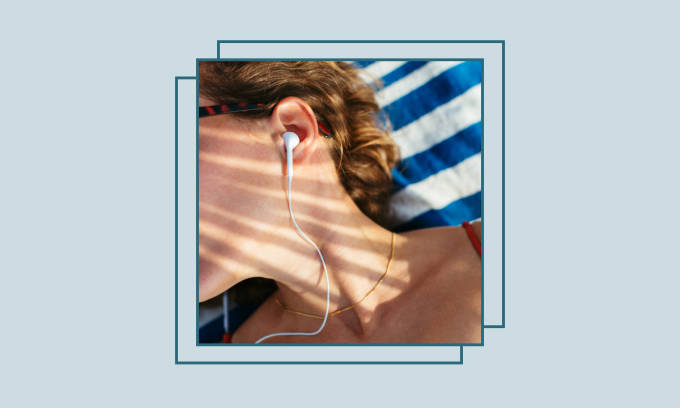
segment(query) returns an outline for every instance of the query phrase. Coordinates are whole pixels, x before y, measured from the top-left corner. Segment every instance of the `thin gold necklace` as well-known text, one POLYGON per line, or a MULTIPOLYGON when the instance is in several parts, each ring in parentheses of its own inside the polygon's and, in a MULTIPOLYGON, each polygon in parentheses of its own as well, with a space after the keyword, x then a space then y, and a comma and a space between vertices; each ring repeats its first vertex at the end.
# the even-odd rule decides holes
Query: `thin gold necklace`
MULTIPOLYGON (((337 310, 329 313, 329 317, 331 317, 352 309, 353 308, 361 303, 380 285, 387 275, 390 269, 392 261, 394 255, 395 245, 395 235, 396 234, 392 233, 391 244, 391 253, 389 257, 385 272, 383 274, 373 287, 358 301, 351 305, 337 310)), ((277 297, 275 299, 276 303, 280 305, 282 309, 286 312, 301 316, 319 319, 323 319, 324 316, 297 311, 290 309, 283 305, 277 297)))

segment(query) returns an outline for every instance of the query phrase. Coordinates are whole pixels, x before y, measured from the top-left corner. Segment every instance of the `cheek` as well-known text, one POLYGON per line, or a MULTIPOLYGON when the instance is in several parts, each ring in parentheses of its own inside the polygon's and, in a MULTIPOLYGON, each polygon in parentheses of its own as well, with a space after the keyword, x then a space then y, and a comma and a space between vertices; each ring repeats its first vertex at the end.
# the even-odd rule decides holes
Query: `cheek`
POLYGON ((244 273, 252 267, 252 255, 259 250, 253 243, 267 238, 267 227, 280 222, 281 214, 285 214, 287 223, 287 209, 280 168, 281 164, 271 146, 251 142, 247 139, 227 141, 227 136, 212 136, 201 133, 199 141, 198 177, 199 257, 199 297, 204 300, 217 294, 247 277, 244 273))
POLYGON ((220 134, 208 131, 201 131, 199 138, 198 155, 198 175, 199 201, 222 207, 237 198, 232 186, 247 182, 246 173, 239 168, 238 163, 239 157, 248 156, 251 149, 232 134, 224 132, 220 134))
POLYGON ((274 145, 253 134, 224 130, 218 132, 213 129, 201 130, 199 139, 198 166, 199 203, 210 205, 233 214, 259 219, 263 217, 269 219, 266 215, 266 208, 273 208, 286 192, 282 187, 283 176, 281 166, 282 161, 274 145))
POLYGON ((271 174, 272 165, 265 162, 254 162, 245 166, 241 166, 244 157, 237 154, 233 156, 221 155, 216 155, 212 153, 199 153, 198 180, 199 211, 204 209, 200 207, 212 207, 234 215, 259 219, 266 215, 266 208, 271 207, 280 200, 280 195, 284 193, 281 187, 281 181, 282 177, 271 174), (265 171, 268 165, 270 171, 265 171))
POLYGON ((199 159, 198 223, 199 269, 199 299, 203 301, 218 295, 239 281, 246 278, 239 273, 244 269, 237 266, 241 263, 239 255, 243 250, 240 236, 250 234, 232 220, 237 216, 242 217, 249 215, 243 211, 248 208, 246 204, 247 198, 240 194, 232 181, 233 177, 232 172, 213 162, 199 159))

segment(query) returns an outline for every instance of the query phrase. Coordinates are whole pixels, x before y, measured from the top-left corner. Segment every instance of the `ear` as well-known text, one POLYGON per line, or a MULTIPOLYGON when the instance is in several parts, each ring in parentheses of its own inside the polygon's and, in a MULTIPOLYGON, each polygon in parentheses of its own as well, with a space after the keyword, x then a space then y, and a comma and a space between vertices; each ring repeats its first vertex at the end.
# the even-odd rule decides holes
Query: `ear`
POLYGON ((303 161, 312 155, 317 150, 319 136, 316 118, 312 109, 304 100, 296 97, 288 97, 281 100, 274 109, 270 118, 270 124, 275 131, 274 140, 279 146, 285 158, 285 147, 281 135, 285 132, 293 132, 297 134, 300 140, 299 145, 294 149, 293 158, 294 162, 299 162, 303 161))

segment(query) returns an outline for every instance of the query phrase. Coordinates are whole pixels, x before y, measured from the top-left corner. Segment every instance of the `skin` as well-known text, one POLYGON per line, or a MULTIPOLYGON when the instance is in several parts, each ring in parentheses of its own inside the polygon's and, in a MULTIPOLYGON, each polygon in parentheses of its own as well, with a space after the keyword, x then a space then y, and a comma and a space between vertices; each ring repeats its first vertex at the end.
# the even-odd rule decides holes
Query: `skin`
MULTIPOLYGON (((285 312, 273 297, 292 310, 322 315, 326 306, 326 283, 317 251, 299 236, 292 223, 288 211, 285 149, 280 134, 293 130, 301 139, 294 152, 294 175, 292 193, 294 215, 301 228, 320 248, 327 266, 331 288, 330 311, 354 304, 370 290, 384 273, 390 252, 392 235, 361 212, 342 187, 325 139, 319 134, 313 110, 302 99, 291 97, 282 100, 269 117, 262 119, 243 119, 230 114, 201 118, 199 122, 199 302, 217 296, 240 281, 253 277, 273 278, 280 288, 232 336, 233 342, 253 342, 265 335, 276 332, 316 331, 322 321, 285 312)), ((395 253, 389 273, 382 283, 359 306, 329 319, 322 332, 314 336, 281 336, 266 340, 273 343, 298 342, 322 343, 387 342, 418 343, 422 342, 479 343, 481 338, 481 262, 463 229, 458 227, 443 227, 395 234, 395 253)), ((200 96, 199 105, 215 105, 214 101, 200 96)), ((477 234, 481 236, 480 224, 474 224, 477 234)))

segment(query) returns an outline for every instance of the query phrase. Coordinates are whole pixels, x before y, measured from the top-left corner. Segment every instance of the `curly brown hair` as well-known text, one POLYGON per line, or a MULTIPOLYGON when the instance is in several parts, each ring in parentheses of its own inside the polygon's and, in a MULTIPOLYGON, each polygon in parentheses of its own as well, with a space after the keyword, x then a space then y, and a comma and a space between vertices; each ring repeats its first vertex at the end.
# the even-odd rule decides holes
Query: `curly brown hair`
POLYGON ((389 122, 379 109, 373 88, 361 79, 359 72, 351 63, 330 61, 200 61, 199 66, 199 93, 221 104, 245 102, 265 104, 265 111, 239 112, 238 116, 258 118, 270 115, 277 103, 284 98, 292 96, 301 98, 312 108, 318 121, 330 129, 333 137, 328 139, 341 183, 355 203, 367 215, 378 222, 384 213, 392 186, 391 170, 399 160, 399 149, 389 135, 389 122))

